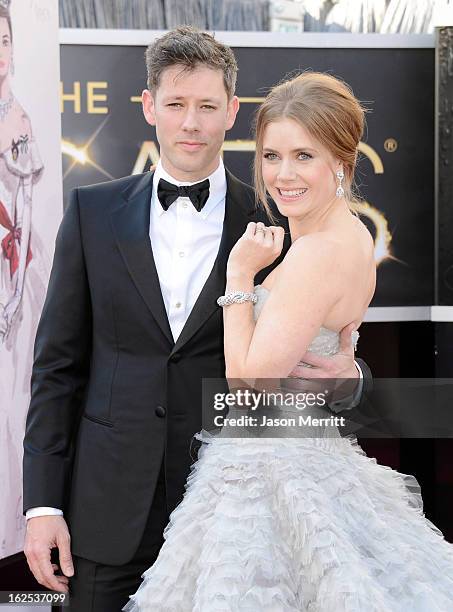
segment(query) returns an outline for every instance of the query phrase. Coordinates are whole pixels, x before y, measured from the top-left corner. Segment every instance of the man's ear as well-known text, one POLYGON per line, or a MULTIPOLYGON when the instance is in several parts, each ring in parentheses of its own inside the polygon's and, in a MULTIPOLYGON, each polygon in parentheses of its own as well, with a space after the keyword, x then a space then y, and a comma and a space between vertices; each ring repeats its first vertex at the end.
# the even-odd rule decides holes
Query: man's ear
POLYGON ((226 130, 230 130, 233 126, 240 106, 239 100, 237 96, 233 96, 231 100, 228 102, 227 113, 227 117, 226 130))
POLYGON ((154 98, 152 93, 148 89, 144 89, 142 93, 142 105, 143 113, 148 124, 152 125, 156 125, 155 110, 154 98))

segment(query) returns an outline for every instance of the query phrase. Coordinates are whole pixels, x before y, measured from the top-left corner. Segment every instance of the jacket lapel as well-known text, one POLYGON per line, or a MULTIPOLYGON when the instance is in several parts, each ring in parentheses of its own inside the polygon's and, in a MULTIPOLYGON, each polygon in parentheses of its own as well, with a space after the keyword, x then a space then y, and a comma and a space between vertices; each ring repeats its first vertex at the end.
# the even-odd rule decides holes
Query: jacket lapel
POLYGON ((227 170, 226 174, 227 182, 227 190, 225 206, 225 216, 221 240, 218 254, 210 274, 174 346, 172 353, 176 352, 181 349, 219 307, 216 302, 217 298, 224 293, 226 282, 226 266, 229 254, 233 246, 244 232, 248 222, 252 221, 256 212, 251 191, 227 170))
POLYGON ((141 177, 139 181, 124 191, 122 195, 124 201, 122 205, 111 213, 111 220, 114 234, 121 254, 128 270, 139 292, 163 333, 173 347, 174 343, 163 300, 149 236, 150 211, 152 188, 153 173, 147 173, 141 177))

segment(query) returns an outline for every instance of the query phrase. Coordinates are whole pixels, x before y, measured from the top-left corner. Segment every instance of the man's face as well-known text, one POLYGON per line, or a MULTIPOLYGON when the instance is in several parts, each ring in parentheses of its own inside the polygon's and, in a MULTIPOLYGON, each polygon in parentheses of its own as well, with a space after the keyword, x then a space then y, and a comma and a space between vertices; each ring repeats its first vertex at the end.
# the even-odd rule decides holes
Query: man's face
POLYGON ((186 73, 180 65, 171 66, 162 72, 159 85, 153 93, 146 89, 142 95, 143 112, 148 123, 156 126, 156 132, 160 147, 160 155, 164 169, 176 179, 183 181, 196 181, 210 174, 218 167, 220 152, 225 136, 225 132, 233 126, 239 106, 237 96, 229 100, 224 85, 222 71, 209 68, 201 64, 193 70, 186 73))

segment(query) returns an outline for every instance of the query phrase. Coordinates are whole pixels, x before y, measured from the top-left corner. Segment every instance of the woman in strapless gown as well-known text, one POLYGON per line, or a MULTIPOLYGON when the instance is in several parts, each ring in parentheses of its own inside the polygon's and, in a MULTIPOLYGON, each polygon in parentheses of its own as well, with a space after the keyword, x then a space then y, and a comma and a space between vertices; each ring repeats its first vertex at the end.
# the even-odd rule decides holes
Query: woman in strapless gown
MULTIPOLYGON (((123 610, 133 612, 446 612, 453 610, 453 547, 424 515, 420 489, 414 477, 399 473, 368 458, 352 435, 342 437, 336 426, 321 426, 304 436, 290 425, 274 437, 238 436, 226 427, 216 436, 204 430, 195 436, 203 443, 187 481, 185 497, 172 514, 164 533, 165 541, 155 564, 143 574, 143 583, 123 610)), ((358 328, 374 292, 375 273, 372 237, 352 212, 351 187, 358 145, 363 132, 363 109, 345 84, 329 75, 307 72, 272 89, 257 115, 255 178, 257 193, 266 208, 266 190, 288 220, 293 243, 285 257, 260 286, 252 286, 255 273, 271 264, 282 250, 283 229, 251 223, 230 254, 227 271, 227 293, 239 291, 247 295, 224 308, 226 365, 228 379, 282 379, 281 388, 305 388, 306 380, 285 379, 307 349, 323 357, 339 351, 339 330, 353 321, 358 328)), ((294 409, 284 404, 276 407, 279 417, 294 417, 294 409)))

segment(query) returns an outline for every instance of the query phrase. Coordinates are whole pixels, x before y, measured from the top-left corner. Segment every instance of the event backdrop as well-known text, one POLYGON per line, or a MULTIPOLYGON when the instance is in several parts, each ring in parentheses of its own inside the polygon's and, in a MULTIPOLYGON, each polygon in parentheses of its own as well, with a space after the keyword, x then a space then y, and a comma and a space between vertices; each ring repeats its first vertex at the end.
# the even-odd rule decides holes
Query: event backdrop
MULTIPOLYGON (((251 126, 255 110, 268 89, 287 73, 310 68, 339 76, 351 85, 356 95, 372 111, 367 115, 368 128, 361 146, 361 160, 358 167, 357 178, 363 202, 364 219, 375 237, 379 266, 377 290, 371 306, 416 306, 433 304, 434 232, 433 182, 434 178, 434 49, 344 48, 241 48, 234 49, 239 63, 238 92, 242 105, 236 124, 227 135, 224 157, 227 166, 241 179, 250 181, 253 144, 251 126)), ((93 183, 147 170, 151 161, 158 160, 158 148, 154 130, 144 122, 139 96, 146 83, 143 46, 67 45, 61 47, 62 83, 64 194, 75 186, 93 183)))
POLYGON ((25 521, 22 512, 22 446, 26 414, 28 409, 33 343, 37 324, 44 300, 53 253, 56 232, 62 216, 61 158, 60 151, 61 127, 58 100, 59 61, 57 0, 12 0, 10 8, 13 34, 11 46, 6 19, 0 19, 3 46, 0 70, 0 98, 9 100, 0 118, 0 391, 0 558, 11 555, 23 549, 25 521))

